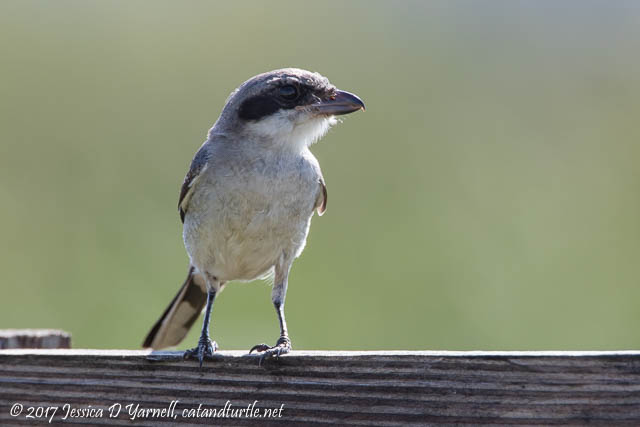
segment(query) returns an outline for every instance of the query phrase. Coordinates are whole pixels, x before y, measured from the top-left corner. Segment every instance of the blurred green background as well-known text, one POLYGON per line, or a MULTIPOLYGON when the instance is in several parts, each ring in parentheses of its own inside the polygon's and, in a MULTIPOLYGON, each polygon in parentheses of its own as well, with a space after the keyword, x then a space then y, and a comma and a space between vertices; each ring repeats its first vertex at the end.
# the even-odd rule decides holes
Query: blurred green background
MULTIPOLYGON (((322 165, 329 191, 328 212, 313 221, 306 251, 293 267, 287 301, 287 318, 295 349, 624 349, 640 347, 640 128, 640 3, 599 1, 281 2, 7 1, 0 2, 0 233, 0 328, 61 328, 72 332, 74 347, 135 348, 174 295, 186 274, 187 262, 176 205, 179 189, 189 164, 232 89, 254 74, 288 65, 319 71, 339 87, 360 94, 369 109, 348 117, 312 149, 322 165)), ((279 330, 266 283, 229 285, 214 306, 213 335, 223 349, 247 349, 260 341, 275 342, 279 330)), ((181 347, 194 346, 200 322, 181 347)))

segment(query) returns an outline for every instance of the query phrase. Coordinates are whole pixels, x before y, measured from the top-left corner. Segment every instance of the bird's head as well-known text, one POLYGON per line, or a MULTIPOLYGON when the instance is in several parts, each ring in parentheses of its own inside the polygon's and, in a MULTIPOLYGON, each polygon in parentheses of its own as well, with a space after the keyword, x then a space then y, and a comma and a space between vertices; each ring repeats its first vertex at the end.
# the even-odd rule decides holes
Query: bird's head
POLYGON ((221 115, 211 132, 233 133, 242 135, 253 140, 257 139, 267 144, 277 144, 297 150, 302 150, 324 135, 336 121, 335 116, 348 114, 364 108, 364 103, 356 95, 339 90, 324 77, 319 74, 300 69, 288 68, 264 73, 251 78, 235 90, 229 97, 221 115))

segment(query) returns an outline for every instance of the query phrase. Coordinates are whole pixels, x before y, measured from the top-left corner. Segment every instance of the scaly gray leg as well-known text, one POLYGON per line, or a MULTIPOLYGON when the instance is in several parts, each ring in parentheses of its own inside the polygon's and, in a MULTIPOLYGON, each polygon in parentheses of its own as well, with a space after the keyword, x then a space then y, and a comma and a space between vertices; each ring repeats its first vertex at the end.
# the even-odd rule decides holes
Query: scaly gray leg
POLYGON ((284 311, 284 307, 288 282, 289 265, 287 268, 283 269, 276 267, 274 286, 272 292, 272 300, 278 316, 280 327, 280 336, 275 345, 276 346, 270 346, 264 343, 252 347, 249 353, 256 351, 262 354, 259 362, 260 366, 266 358, 275 357, 291 352, 291 341, 288 334, 284 311))
POLYGON ((201 334, 197 347, 185 351, 183 358, 186 359, 198 357, 200 368, 202 368, 204 358, 212 358, 215 351, 217 351, 218 347, 216 342, 211 340, 209 334, 209 329, 210 317, 214 300, 215 300, 216 292, 213 288, 210 288, 207 295, 207 301, 201 334))

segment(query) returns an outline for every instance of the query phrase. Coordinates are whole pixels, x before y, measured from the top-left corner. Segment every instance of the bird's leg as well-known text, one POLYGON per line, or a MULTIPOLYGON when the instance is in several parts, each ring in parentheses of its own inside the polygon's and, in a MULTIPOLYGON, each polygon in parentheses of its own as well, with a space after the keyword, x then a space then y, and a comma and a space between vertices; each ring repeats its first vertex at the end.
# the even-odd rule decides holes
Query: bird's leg
POLYGON ((215 300, 216 292, 214 288, 210 287, 208 291, 205 312, 201 334, 197 347, 185 351, 183 358, 186 359, 197 357, 201 368, 203 363, 204 358, 212 358, 215 351, 217 351, 218 347, 216 342, 211 340, 209 336, 209 329, 210 317, 214 300, 215 300))
POLYGON ((290 337, 289 339, 284 311, 284 306, 288 281, 288 268, 286 269, 287 273, 283 274, 278 274, 279 270, 277 267, 272 296, 272 300, 278 316, 280 327, 280 336, 274 347, 266 344, 259 344, 251 348, 250 353, 256 351, 262 354, 259 362, 261 365, 264 359, 275 356, 278 357, 281 355, 289 353, 292 347, 290 337))

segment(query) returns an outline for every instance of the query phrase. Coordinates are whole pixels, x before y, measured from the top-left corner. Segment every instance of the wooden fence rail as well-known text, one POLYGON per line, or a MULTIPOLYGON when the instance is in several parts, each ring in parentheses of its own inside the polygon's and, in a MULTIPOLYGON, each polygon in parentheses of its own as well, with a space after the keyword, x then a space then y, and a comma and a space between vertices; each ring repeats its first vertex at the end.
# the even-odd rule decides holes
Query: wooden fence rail
POLYGON ((19 350, 0 350, 0 425, 21 424, 45 424, 49 421, 97 425, 171 425, 181 423, 227 425, 380 425, 397 426, 438 424, 579 425, 640 425, 640 352, 479 352, 385 351, 363 352, 297 351, 258 366, 258 358, 239 351, 222 351, 200 370, 196 362, 182 360, 179 352, 100 350, 19 350))
POLYGON ((0 329, 0 349, 27 348, 71 348, 71 335, 65 331, 49 329, 0 329))

